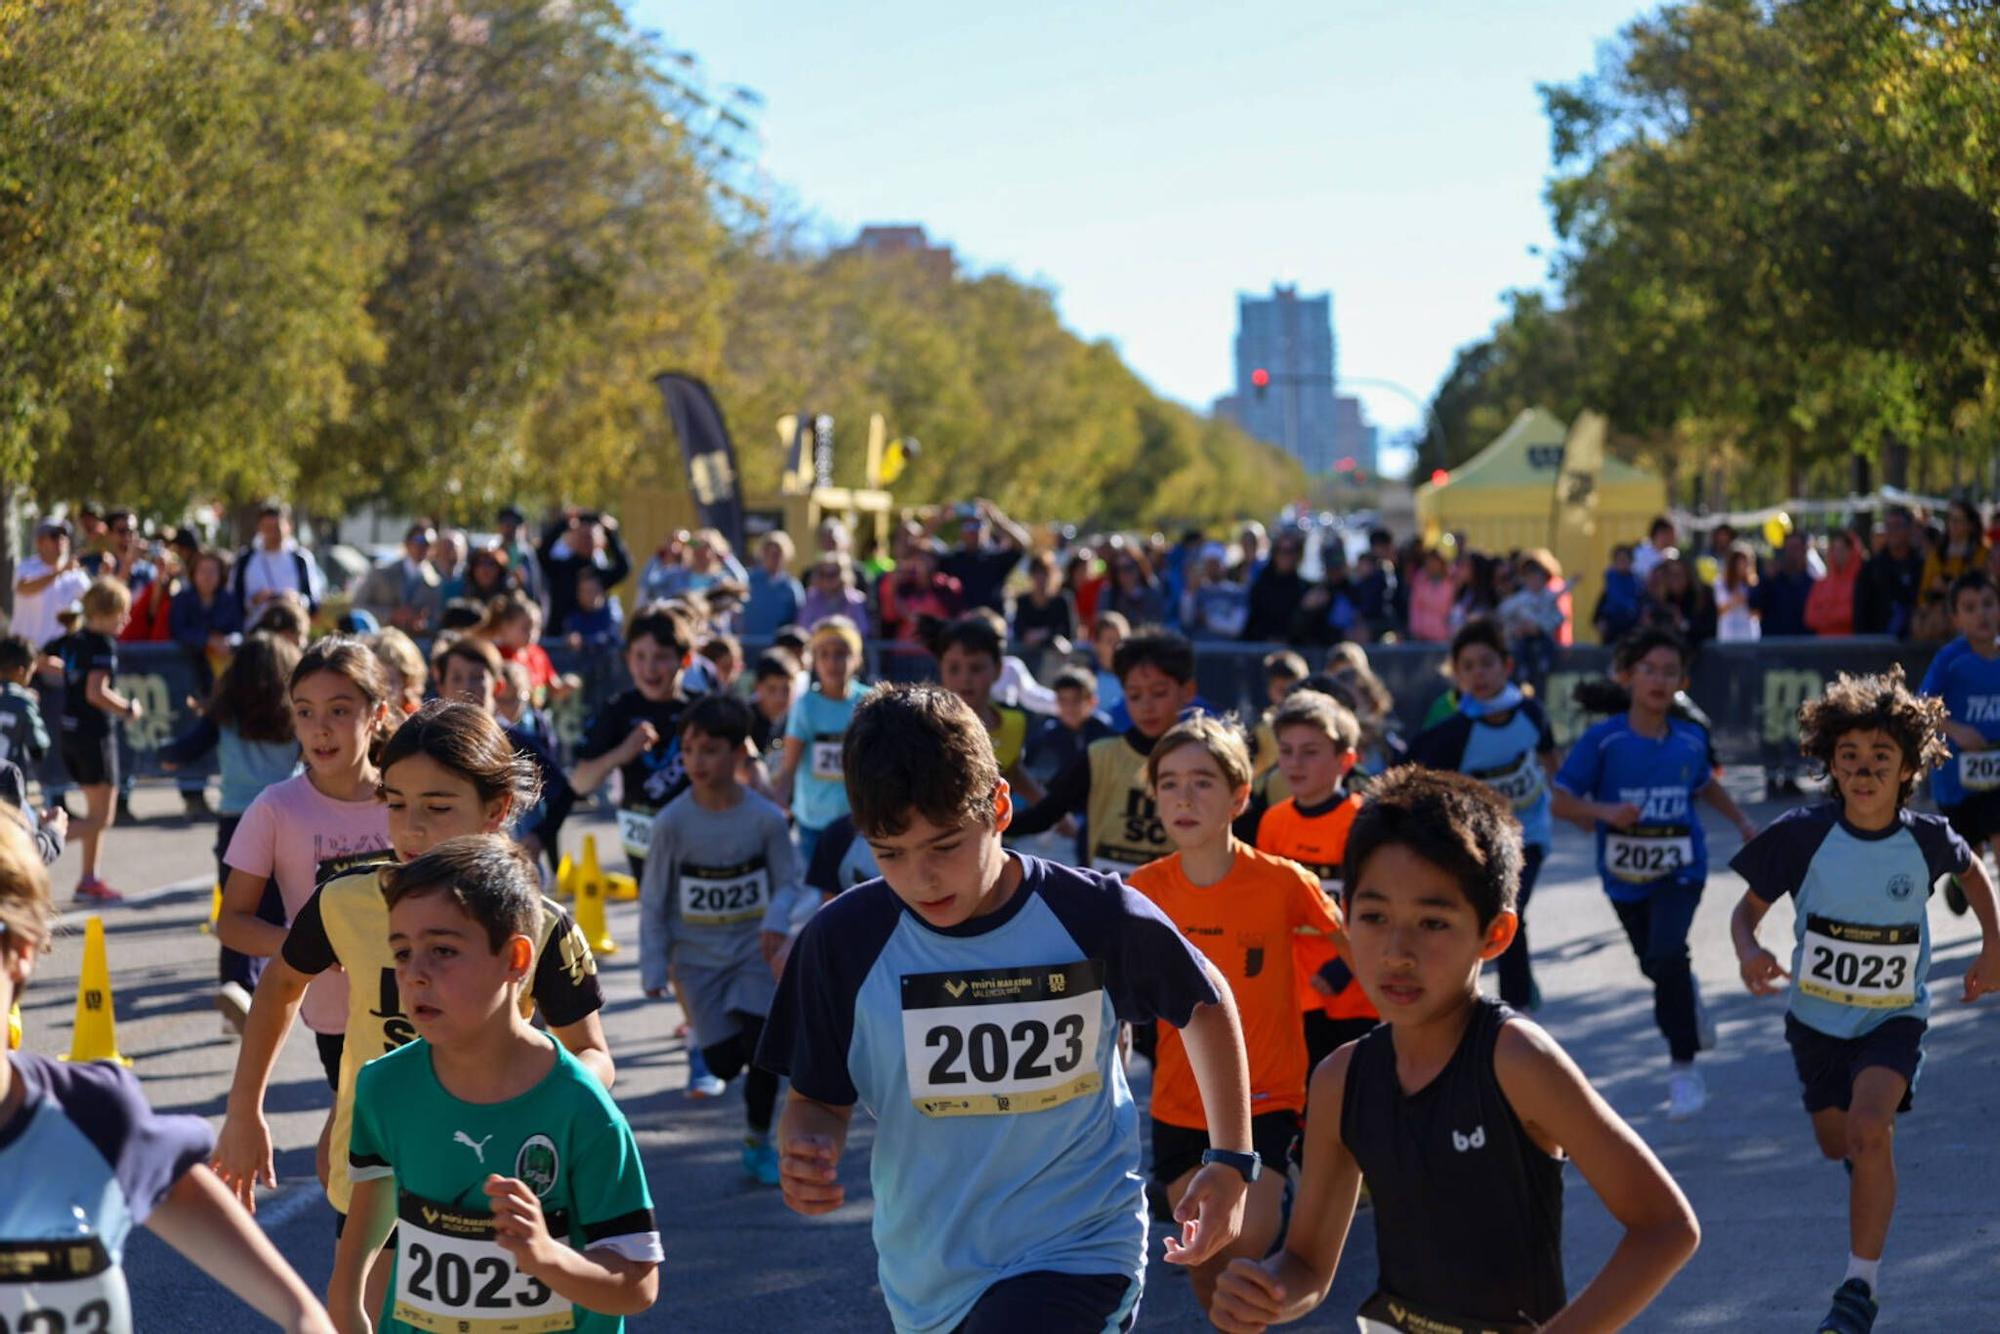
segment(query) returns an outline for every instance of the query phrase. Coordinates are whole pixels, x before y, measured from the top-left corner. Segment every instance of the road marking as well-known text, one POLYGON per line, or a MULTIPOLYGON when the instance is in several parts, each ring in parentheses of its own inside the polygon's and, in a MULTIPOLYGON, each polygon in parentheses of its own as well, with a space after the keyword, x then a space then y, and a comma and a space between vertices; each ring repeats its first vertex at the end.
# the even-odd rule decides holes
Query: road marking
POLYGON ((324 1193, 315 1183, 281 1189, 265 1202, 254 1217, 266 1233, 273 1233, 289 1225, 316 1203, 325 1199, 324 1193))

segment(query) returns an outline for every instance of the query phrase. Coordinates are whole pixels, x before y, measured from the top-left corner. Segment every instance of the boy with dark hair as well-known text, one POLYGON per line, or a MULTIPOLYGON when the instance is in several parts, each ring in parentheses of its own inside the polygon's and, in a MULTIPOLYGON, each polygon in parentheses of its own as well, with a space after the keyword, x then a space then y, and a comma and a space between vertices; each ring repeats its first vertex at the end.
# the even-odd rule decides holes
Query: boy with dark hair
POLYGON ((1037 720, 1031 732, 1028 752, 1029 764, 1042 774, 1053 774, 1066 768, 1084 754, 1091 742, 1116 734, 1107 717, 1097 709, 1097 686, 1093 674, 1079 667, 1069 666, 1058 672, 1051 683, 1057 704, 1055 715, 1037 720))
POLYGON ((633 687, 613 697, 589 723, 576 749, 578 762, 570 781, 578 795, 594 791, 615 770, 621 774, 622 792, 617 816, 619 837, 635 879, 644 880, 644 863, 656 814, 687 785, 680 757, 679 721, 689 702, 680 689, 681 675, 695 640, 695 629, 677 606, 655 603, 638 612, 626 626, 625 662, 633 687))
POLYGON ((1644 590, 1642 581, 1634 567, 1635 548, 1630 543, 1615 545, 1610 552, 1609 563, 1603 574, 1603 584, 1591 618, 1602 643, 1615 643, 1636 627, 1640 619, 1644 590))
MULTIPOLYGON (((1279 769, 1292 794, 1270 808, 1249 813, 1238 825, 1238 834, 1261 851, 1296 862, 1311 874, 1331 903, 1339 902, 1347 836, 1364 798, 1343 788, 1358 758, 1360 727, 1352 712, 1329 696, 1310 690, 1299 690, 1286 699, 1270 718, 1279 769)), ((1291 940, 1297 1007, 1302 1012, 1309 1071, 1342 1044, 1365 1033, 1379 1021, 1378 1013, 1327 936, 1295 933, 1291 940)))
MULTIPOLYGON (((1190 1274, 1197 1299, 1207 1310, 1218 1274, 1231 1257, 1266 1255, 1282 1233, 1284 1198, 1304 1107, 1308 1071, 1290 943, 1303 932, 1327 939, 1340 929, 1334 907, 1305 868, 1245 846, 1230 827, 1249 799, 1250 759, 1240 732, 1222 721, 1201 714, 1169 729, 1149 755, 1146 773, 1176 852, 1133 873, 1131 887, 1153 901, 1225 977, 1234 996, 1250 1058, 1251 1138, 1262 1167, 1250 1190, 1242 1231, 1237 1240, 1190 1274)), ((1184 1045, 1172 1028, 1158 1034, 1151 1102, 1154 1187, 1176 1206, 1210 1145, 1207 1123, 1184 1045)))
POLYGON ((1517 923, 1511 907, 1522 854, 1508 806, 1492 789, 1468 777, 1411 767, 1393 770, 1375 785, 1346 842, 1344 952, 1385 1019, 1372 1033, 1339 1049, 1313 1074, 1301 1189, 1283 1252, 1263 1262, 1235 1260, 1220 1280, 1211 1316, 1219 1329, 1244 1334, 1301 1318, 1323 1302, 1338 1266, 1364 1176, 1373 1199, 1380 1278, 1360 1313, 1363 1330, 1411 1332, 1621 1328, 1639 1315, 1699 1244, 1696 1218, 1666 1170, 1545 1031, 1477 989, 1481 965, 1503 952, 1517 923), (1572 1161, 1626 1233, 1608 1263, 1574 1299, 1567 1298, 1562 1253, 1561 1202, 1565 1161, 1572 1161))
POLYGON ((1513 942, 1498 963, 1500 997, 1514 1008, 1533 1013, 1541 999, 1532 971, 1524 916, 1541 867, 1553 846, 1549 781, 1556 770, 1558 752, 1551 726, 1539 703, 1513 682, 1514 663, 1500 624, 1483 617, 1468 621, 1451 639, 1448 659, 1460 699, 1455 714, 1418 734, 1410 744, 1408 759, 1429 768, 1466 773, 1488 784, 1510 804, 1520 825, 1525 854, 1516 908, 1519 925, 1513 942))
POLYGON ((1674 698, 1685 679, 1688 655, 1682 640, 1665 630, 1645 627, 1621 642, 1614 655, 1615 678, 1630 693, 1627 712, 1595 724, 1577 740, 1553 781, 1552 814, 1595 831, 1601 878, 1644 974, 1654 985, 1654 1017, 1670 1048, 1668 1117, 1685 1120, 1707 1106, 1707 1086, 1693 1063, 1698 1051, 1714 1046, 1712 1029, 1705 1022, 1686 940, 1708 875, 1705 835, 1692 801, 1698 796, 1729 818, 1747 842, 1756 833, 1713 772, 1706 731, 1672 716, 1674 698))
POLYGON ((51 739, 41 714, 37 697, 29 687, 39 655, 35 646, 21 635, 11 635, 0 639, 0 763, 13 763, 30 770, 39 764, 51 748, 51 739))
POLYGON ((1274 707, 1280 705, 1296 686, 1308 676, 1309 668, 1303 657, 1293 650, 1278 650, 1266 655, 1261 662, 1268 703, 1274 707))
MULTIPOLYGON (((1941 728, 1949 755, 1930 775, 1931 795, 1953 828, 1980 857, 1989 845, 2000 854, 2000 594, 1986 571, 1972 570, 1958 577, 1950 586, 1946 604, 1959 637, 1938 649, 1922 681, 1920 694, 1941 698, 1947 712, 1941 728)), ((1953 912, 1963 916, 1968 901, 1955 881, 1947 886, 1946 901, 1953 912)))
POLYGON ((1965 976, 1963 994, 1968 1003, 2000 987, 2000 933, 1993 888, 1982 861, 1944 818, 1907 809, 1918 776, 1946 759, 1944 701, 1908 692, 1899 666, 1880 676, 1842 676, 1799 710, 1801 749, 1829 774, 1837 799, 1789 811, 1740 850, 1730 864, 1750 886, 1731 917, 1732 934, 1745 986, 1756 996, 1777 995, 1779 978, 1792 978, 1785 1031, 1821 1152, 1848 1167, 1850 1250, 1847 1271, 1819 1334, 1868 1334, 1877 1315, 1878 1270, 1897 1197, 1892 1143, 1896 1116, 1910 1108, 1932 999, 1928 987, 1931 947, 1926 908, 1933 886, 1945 875, 1959 875, 1984 934, 1981 952, 1965 976), (1789 894, 1794 900, 1794 944, 1789 972, 1759 943, 1755 932, 1773 903, 1789 894))
POLYGON ((1145 1268, 1146 1230, 1135 1110, 1116 1049, 1119 1023, 1157 1018, 1182 1029, 1215 1146, 1176 1212, 1184 1232, 1166 1242, 1169 1262, 1198 1265, 1236 1238, 1256 1161, 1252 1149, 1243 1038, 1226 985, 1155 907, 1114 879, 1010 853, 1000 844, 1012 807, 985 728, 960 698, 934 686, 883 687, 860 704, 844 737, 844 768, 854 821, 874 850, 885 876, 839 895, 810 920, 792 951, 759 1053, 760 1064, 793 1080, 779 1131, 784 1198, 799 1213, 825 1214, 845 1202, 836 1167, 856 1102, 866 1102, 879 1121, 871 1172, 882 1292, 898 1330, 1085 1332, 1131 1328, 1145 1268))
POLYGON ((988 730, 1003 777, 1029 803, 1041 797, 1041 786, 1026 774, 1022 763, 1028 738, 1029 722, 1026 711, 994 703, 991 695, 1004 667, 1005 639, 995 624, 999 617, 983 609, 939 626, 931 636, 929 646, 937 658, 940 684, 965 700, 988 730))
POLYGON ((1021 838, 1051 829, 1066 815, 1081 814, 1087 816, 1090 867, 1122 875, 1173 851, 1145 779, 1144 764, 1156 740, 1177 722, 1195 696, 1195 659, 1192 644, 1178 633, 1150 630, 1123 640, 1114 654, 1114 666, 1133 726, 1122 734, 1091 743, 1084 756, 1057 775, 1041 800, 1015 817, 1012 831, 1021 838))
POLYGON ((527 1022, 522 993, 534 967, 542 904, 535 868, 504 836, 474 835, 447 840, 416 859, 382 872, 398 986, 418 1038, 362 1067, 356 1087, 349 1159, 353 1198, 329 1285, 330 1310, 341 1329, 369 1328, 362 1289, 369 1260, 394 1228, 397 1240, 389 1294, 372 1326, 380 1331, 457 1329, 475 1296, 482 1321, 519 1329, 568 1329, 614 1334, 654 1303, 663 1255, 636 1140, 611 1094, 560 1043, 527 1022))
POLYGON ((655 819, 640 896, 642 982, 648 998, 664 998, 671 974, 708 1072, 725 1083, 749 1066, 744 1088, 747 1128, 742 1158, 745 1172, 764 1185, 778 1185, 777 1157, 768 1140, 778 1088, 774 1075, 750 1065, 776 990, 770 962, 782 947, 803 894, 785 816, 777 806, 737 782, 737 767, 746 754, 751 708, 732 696, 708 695, 692 704, 681 719, 681 755, 690 786, 655 819))
POLYGON ((792 707, 801 670, 799 659, 786 650, 774 647, 761 653, 754 664, 751 697, 754 705, 750 738, 759 756, 768 757, 781 741, 784 728, 792 707))

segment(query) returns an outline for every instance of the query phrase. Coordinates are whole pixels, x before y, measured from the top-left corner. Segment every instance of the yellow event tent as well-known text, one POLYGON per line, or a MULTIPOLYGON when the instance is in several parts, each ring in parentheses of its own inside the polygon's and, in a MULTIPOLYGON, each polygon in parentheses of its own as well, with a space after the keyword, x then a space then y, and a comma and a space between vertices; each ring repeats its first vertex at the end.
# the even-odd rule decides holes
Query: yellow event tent
POLYGON ((1661 478, 1601 453, 1601 437, 1588 448, 1578 447, 1565 480, 1564 456, 1571 429, 1547 410, 1525 409, 1502 434, 1440 482, 1426 482, 1415 491, 1416 517, 1426 544, 1434 544, 1450 533, 1460 534, 1474 549, 1496 553, 1543 546, 1554 552, 1574 590, 1575 631, 1579 643, 1595 639, 1588 622, 1613 545, 1645 541, 1649 521, 1667 510, 1666 489, 1661 478), (1586 451, 1596 463, 1594 480, 1587 488, 1567 487, 1571 504, 1558 504, 1559 482, 1573 481, 1586 451))

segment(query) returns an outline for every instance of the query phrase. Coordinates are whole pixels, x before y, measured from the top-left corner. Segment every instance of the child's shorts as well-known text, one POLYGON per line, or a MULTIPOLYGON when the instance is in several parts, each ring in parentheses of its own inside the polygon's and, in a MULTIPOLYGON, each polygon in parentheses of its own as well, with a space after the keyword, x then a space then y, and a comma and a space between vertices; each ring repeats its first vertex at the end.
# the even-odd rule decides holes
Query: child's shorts
POLYGON ((1977 856, 1988 840, 2000 835, 2000 790, 1969 794, 1963 802, 1939 809, 1953 828, 1972 848, 1977 856))
POLYGON ((115 736, 89 737, 65 733, 60 740, 60 752, 63 766, 71 781, 78 787, 115 786, 118 781, 118 756, 115 736))
POLYGON ((1854 1082, 1863 1069, 1876 1066, 1892 1070, 1904 1077, 1908 1084, 1897 1111, 1906 1113, 1913 1104, 1913 1092, 1923 1060, 1922 1040, 1928 1026, 1924 1020, 1906 1016, 1888 1020, 1855 1038, 1839 1038, 1822 1032, 1786 1014, 1786 1033, 1802 1088, 1802 1102, 1809 1115, 1828 1109, 1849 1109, 1854 1082))

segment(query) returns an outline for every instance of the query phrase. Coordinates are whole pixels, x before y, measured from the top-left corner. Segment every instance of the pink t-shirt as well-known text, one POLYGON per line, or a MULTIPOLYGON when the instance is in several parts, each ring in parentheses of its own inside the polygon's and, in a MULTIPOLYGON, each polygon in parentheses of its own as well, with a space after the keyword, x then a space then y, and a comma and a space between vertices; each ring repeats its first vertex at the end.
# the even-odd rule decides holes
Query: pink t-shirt
MULTIPOLYGON (((343 860, 389 848, 386 808, 377 800, 335 801, 316 790, 306 772, 294 777, 266 788, 243 813, 223 860, 231 868, 255 876, 276 878, 289 923, 309 900, 323 872, 337 870, 343 860)), ((311 982, 302 1006, 303 1019, 314 1032, 331 1035, 344 1033, 348 1000, 346 973, 330 969, 311 982)))

